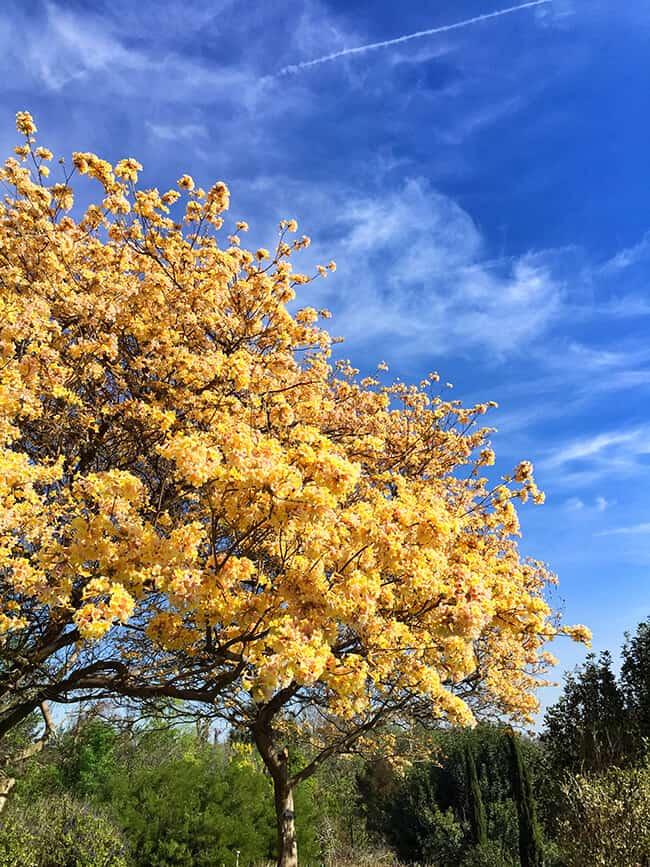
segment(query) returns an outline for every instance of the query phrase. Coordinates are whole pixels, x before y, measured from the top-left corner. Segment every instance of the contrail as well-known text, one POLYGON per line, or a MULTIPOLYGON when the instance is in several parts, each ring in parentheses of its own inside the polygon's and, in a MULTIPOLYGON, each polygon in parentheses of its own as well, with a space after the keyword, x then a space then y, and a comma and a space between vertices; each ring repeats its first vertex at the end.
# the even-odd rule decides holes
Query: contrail
POLYGON ((280 70, 279 75, 283 75, 295 73, 307 68, 329 62, 345 56, 363 53, 372 50, 388 47, 409 41, 466 27, 476 23, 499 17, 521 10, 552 2, 552 0, 532 0, 522 4, 483 14, 455 23, 412 33, 388 40, 346 49, 308 61, 286 66, 280 70))

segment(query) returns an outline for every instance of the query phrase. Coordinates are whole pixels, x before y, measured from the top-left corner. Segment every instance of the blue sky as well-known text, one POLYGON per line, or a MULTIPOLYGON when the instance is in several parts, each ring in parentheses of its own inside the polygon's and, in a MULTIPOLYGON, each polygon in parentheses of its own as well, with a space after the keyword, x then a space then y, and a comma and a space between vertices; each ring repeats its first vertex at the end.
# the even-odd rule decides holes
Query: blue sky
MULTIPOLYGON (((556 0, 458 28, 283 73, 284 69, 337 52, 463 21, 516 4, 468 0, 394 3, 390 0, 248 0, 186 0, 5 2, 0 11, 0 146, 8 155, 16 142, 12 117, 17 110, 31 110, 40 128, 40 141, 58 153, 90 149, 111 160, 133 155, 145 165, 142 182, 167 188, 186 170, 205 185, 222 178, 232 189, 232 218, 249 220, 252 244, 272 245, 276 220, 295 217, 314 241, 304 264, 337 260, 338 272, 308 287, 301 301, 333 310, 332 331, 346 337, 345 352, 365 371, 386 359, 393 374, 409 379, 437 369, 464 401, 496 399, 494 446, 503 472, 522 459, 532 459, 548 503, 523 510, 524 552, 547 561, 562 579, 558 598, 569 622, 585 622, 593 628, 595 649, 619 647, 625 631, 650 614, 650 291, 650 187, 648 183, 650 0, 556 0)), ((585 657, 580 647, 559 641, 554 648, 566 668, 585 657)))

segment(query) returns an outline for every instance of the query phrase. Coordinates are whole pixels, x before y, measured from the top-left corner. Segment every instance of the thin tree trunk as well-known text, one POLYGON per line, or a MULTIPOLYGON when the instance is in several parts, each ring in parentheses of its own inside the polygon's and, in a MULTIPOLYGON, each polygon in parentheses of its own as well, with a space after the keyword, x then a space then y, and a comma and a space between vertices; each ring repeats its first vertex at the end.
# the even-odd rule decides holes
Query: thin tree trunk
POLYGON ((16 778, 3 776, 0 779, 0 814, 3 811, 7 803, 10 793, 16 782, 16 778))

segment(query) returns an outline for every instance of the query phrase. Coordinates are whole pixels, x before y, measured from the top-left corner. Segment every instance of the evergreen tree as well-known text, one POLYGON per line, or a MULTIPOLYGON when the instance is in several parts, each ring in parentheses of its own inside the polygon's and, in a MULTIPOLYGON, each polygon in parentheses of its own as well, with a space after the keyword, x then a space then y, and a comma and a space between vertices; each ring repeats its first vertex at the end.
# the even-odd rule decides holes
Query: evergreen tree
POLYGON ((469 815, 473 841, 478 846, 484 846, 487 842, 487 820, 480 787, 473 748, 471 742, 467 742, 465 754, 469 808, 469 815))
MULTIPOLYGON (((626 706, 626 698, 616 679, 611 654, 606 651, 597 656, 590 654, 583 666, 566 676, 564 690, 558 702, 547 710, 544 720, 545 727, 542 738, 551 766, 557 777, 566 770, 577 772, 601 772, 613 764, 621 765, 635 748, 635 739, 631 730, 631 718, 626 706)), ((634 681, 637 675, 630 664, 629 682, 634 681)))
POLYGON ((644 738, 650 739, 650 618, 639 624, 633 636, 626 634, 622 652, 621 683, 631 723, 633 719, 637 735, 637 745, 644 738))
POLYGON ((506 736, 510 752, 510 762, 513 792, 517 806, 519 825, 519 851, 521 863, 521 867, 543 867, 543 847, 541 834, 536 815, 536 809, 530 776, 523 757, 518 737, 513 730, 508 730, 506 736))
MULTIPOLYGON (((165 722, 126 732, 104 721, 91 719, 63 732, 29 765, 18 780, 6 812, 6 824, 0 823, 0 867, 17 864, 31 867, 33 862, 17 857, 6 828, 26 841, 20 851, 46 844, 48 805, 63 805, 68 799, 92 817, 97 812, 104 825, 110 820, 107 835, 112 827, 129 852, 128 867, 209 867, 235 864, 237 850, 241 867, 269 862, 275 855, 275 818, 272 804, 270 780, 251 745, 241 741, 224 744, 206 742, 204 734, 173 727, 163 728, 165 722), (21 815, 28 815, 38 840, 32 844, 21 815), (4 862, 4 845, 9 853, 4 862)), ((306 783, 298 792, 298 839, 307 863, 316 861, 319 846, 315 837, 316 809, 313 787, 306 783)), ((33 867, 101 867, 108 867, 113 861, 59 861, 36 862, 33 867)), ((91 834, 95 825, 87 823, 91 834)))

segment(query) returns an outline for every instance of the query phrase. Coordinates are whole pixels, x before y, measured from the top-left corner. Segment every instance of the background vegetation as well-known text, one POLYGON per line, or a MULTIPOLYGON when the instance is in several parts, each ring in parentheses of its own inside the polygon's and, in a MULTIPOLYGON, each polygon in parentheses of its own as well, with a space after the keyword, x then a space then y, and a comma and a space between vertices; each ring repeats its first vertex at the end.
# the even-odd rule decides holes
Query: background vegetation
MULTIPOLYGON (((569 867, 646 865, 650 851, 650 766, 648 753, 650 681, 650 624, 647 620, 623 645, 621 673, 617 678, 610 653, 593 657, 567 678, 562 698, 548 711, 540 737, 517 736, 497 723, 484 723, 474 729, 416 730, 408 734, 413 762, 402 766, 387 758, 339 757, 298 788, 296 810, 301 863, 309 865, 416 864, 471 867, 569 867)), ((104 706, 89 708, 56 733, 45 749, 25 764, 1 818, 0 865, 34 867, 152 867, 267 864, 275 858, 276 836, 271 781, 250 743, 216 736, 207 726, 170 726, 162 716, 139 723, 104 706)), ((34 736, 38 721, 30 721, 5 742, 4 766, 11 771, 11 760, 34 736)))

